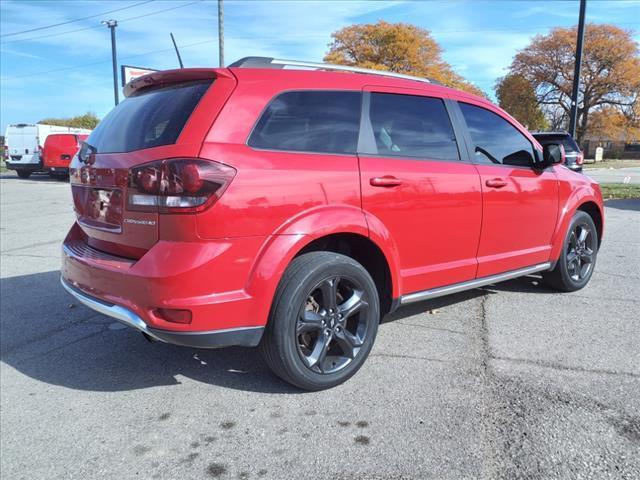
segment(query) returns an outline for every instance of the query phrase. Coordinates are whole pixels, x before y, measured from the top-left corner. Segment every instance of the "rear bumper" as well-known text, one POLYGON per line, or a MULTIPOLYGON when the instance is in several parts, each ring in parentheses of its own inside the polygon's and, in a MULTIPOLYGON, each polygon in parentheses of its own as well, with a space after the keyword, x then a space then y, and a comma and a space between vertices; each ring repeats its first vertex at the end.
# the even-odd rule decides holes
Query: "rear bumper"
POLYGON ((268 306, 263 306, 244 289, 252 267, 249 259, 255 258, 264 238, 225 239, 206 241, 159 241, 138 260, 115 256, 88 246, 82 230, 76 222, 62 245, 61 276, 67 290, 88 306, 165 342, 196 347, 213 347, 233 345, 253 346, 259 342, 267 318, 259 312, 268 311, 268 306), (160 309, 188 309, 192 315, 190 323, 183 324, 169 321, 158 313, 160 309))
POLYGON ((41 165, 38 163, 20 163, 5 161, 6 168, 10 170, 22 171, 37 172, 41 170, 41 165))
POLYGON ((218 348, 230 346, 244 346, 253 347, 258 345, 265 327, 246 327, 207 331, 176 332, 152 328, 139 316, 134 312, 124 307, 106 302, 80 291, 61 278, 62 285, 68 293, 75 297, 77 301, 102 314, 113 318, 127 326, 136 329, 154 339, 167 343, 196 348, 218 348))
POLYGON ((68 167, 58 166, 45 166, 44 169, 46 171, 53 174, 68 175, 69 175, 69 169, 68 167))

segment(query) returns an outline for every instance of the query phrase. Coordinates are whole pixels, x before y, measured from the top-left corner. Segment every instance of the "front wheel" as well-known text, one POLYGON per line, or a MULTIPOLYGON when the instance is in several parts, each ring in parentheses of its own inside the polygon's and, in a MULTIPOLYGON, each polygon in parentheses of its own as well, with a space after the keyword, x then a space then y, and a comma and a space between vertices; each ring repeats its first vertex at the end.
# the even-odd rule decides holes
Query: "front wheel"
POLYGON ((378 328, 380 313, 378 293, 371 277, 364 267, 349 257, 331 252, 310 252, 294 259, 283 275, 275 296, 267 328, 260 345, 266 362, 276 375, 295 386, 307 390, 319 390, 333 387, 345 381, 357 372, 366 359, 373 345, 378 328))
POLYGON ((598 249, 598 233, 592 218, 586 212, 578 211, 574 216, 569 227, 563 246, 561 255, 554 269, 543 274, 543 280, 549 286, 558 290, 567 292, 579 290, 589 282, 595 266, 598 249))
POLYGON ((16 170, 16 172, 19 178, 23 179, 27 179, 31 176, 31 172, 27 170, 16 170))

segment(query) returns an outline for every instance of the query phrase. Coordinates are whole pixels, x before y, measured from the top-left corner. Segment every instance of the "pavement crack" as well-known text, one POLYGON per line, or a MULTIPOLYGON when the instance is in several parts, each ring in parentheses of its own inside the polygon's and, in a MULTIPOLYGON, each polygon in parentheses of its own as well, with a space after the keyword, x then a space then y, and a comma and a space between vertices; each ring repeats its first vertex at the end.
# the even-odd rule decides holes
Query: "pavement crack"
POLYGON ((383 357, 392 358, 407 359, 411 359, 436 362, 446 363, 446 360, 439 359, 426 357, 408 355, 394 354, 376 353, 378 354, 371 354, 370 357, 383 357))
POLYGON ((401 322, 396 322, 394 323, 405 326, 409 326, 428 329, 446 332, 456 334, 466 335, 466 332, 462 331, 456 330, 440 327, 434 327, 417 323, 401 322))
POLYGON ((565 371, 571 371, 581 373, 586 373, 608 375, 628 376, 634 378, 640 378, 640 374, 632 372, 620 371, 604 369, 592 369, 576 366, 568 366, 560 364, 556 362, 551 362, 547 361, 508 357, 492 356, 491 359, 516 363, 534 365, 539 367, 565 371))
POLYGON ((63 344, 52 348, 21 359, 15 362, 15 364, 19 364, 24 363, 36 358, 42 358, 47 356, 57 351, 64 349, 88 339, 96 336, 101 335, 107 331, 107 326, 97 331, 69 342, 63 344))
POLYGON ((63 242, 60 240, 55 240, 53 241, 41 242, 28 245, 24 245, 20 247, 13 248, 1 251, 0 253, 4 255, 5 254, 11 252, 23 250, 31 248, 36 247, 44 246, 54 244, 60 244, 63 242))
POLYGON ((103 315, 99 314, 92 314, 86 318, 70 322, 58 328, 45 332, 38 336, 17 344, 7 349, 3 349, 2 358, 12 354, 16 351, 47 339, 53 336, 74 328, 78 326, 87 324, 92 325, 97 325, 104 322, 93 322, 92 320, 103 315))

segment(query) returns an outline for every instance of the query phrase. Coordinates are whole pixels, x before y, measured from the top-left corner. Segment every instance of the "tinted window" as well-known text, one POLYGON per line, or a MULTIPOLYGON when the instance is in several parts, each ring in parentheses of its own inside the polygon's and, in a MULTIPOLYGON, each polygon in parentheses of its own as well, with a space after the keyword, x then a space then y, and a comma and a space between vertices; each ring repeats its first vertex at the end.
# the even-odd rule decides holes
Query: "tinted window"
POLYGON ((418 157, 428 159, 450 160, 459 158, 454 134, 448 114, 442 100, 434 98, 406 95, 379 93, 371 93, 370 116, 378 154, 388 156, 418 157))
POLYGON ((361 92, 310 91, 283 92, 271 102, 256 125, 248 143, 251 147, 276 150, 310 152, 354 154, 356 150, 359 126, 361 92))
POLYGON ((578 152, 579 148, 576 143, 570 135, 553 135, 542 134, 533 136, 543 145, 550 143, 561 143, 563 146, 566 152, 578 152))
POLYGON ((460 107, 470 133, 472 140, 475 145, 475 155, 478 160, 509 165, 526 166, 531 166, 533 161, 533 152, 532 145, 526 137, 507 121, 498 115, 486 109, 460 102, 460 107))
POLYGON ((152 90, 143 90, 125 99, 107 115, 85 141, 99 153, 107 153, 126 152, 175 143, 191 113, 213 81, 199 81, 176 84, 152 90))

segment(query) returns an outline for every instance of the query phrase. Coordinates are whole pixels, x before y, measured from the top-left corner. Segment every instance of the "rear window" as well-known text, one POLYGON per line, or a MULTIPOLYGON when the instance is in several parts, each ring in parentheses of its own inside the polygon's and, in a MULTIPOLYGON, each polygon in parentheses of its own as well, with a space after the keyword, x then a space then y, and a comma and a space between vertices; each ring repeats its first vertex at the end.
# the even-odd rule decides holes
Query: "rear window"
POLYGON ((257 123, 248 141, 248 145, 254 148, 273 150, 343 154, 354 154, 357 146, 361 100, 361 93, 350 91, 293 91, 280 94, 271 102, 257 123))
POLYGON ((561 143, 567 152, 576 152, 580 150, 577 144, 570 135, 541 135, 537 134, 533 136, 543 145, 550 143, 561 143))
POLYGON ((198 103, 211 84, 212 80, 180 83, 156 89, 140 91, 125 99, 107 115, 85 141, 98 153, 117 153, 133 151, 175 143, 188 119, 198 103))

